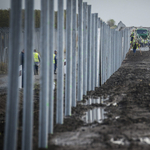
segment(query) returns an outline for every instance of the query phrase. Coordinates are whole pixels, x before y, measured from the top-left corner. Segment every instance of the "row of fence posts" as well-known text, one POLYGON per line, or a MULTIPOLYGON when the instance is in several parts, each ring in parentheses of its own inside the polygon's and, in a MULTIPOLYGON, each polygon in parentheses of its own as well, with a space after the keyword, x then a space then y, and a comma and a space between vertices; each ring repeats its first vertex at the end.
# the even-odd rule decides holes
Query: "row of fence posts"
MULTIPOLYGON (((66 57, 67 61, 65 81, 65 116, 71 116, 71 107, 76 107, 76 100, 81 101, 84 95, 86 95, 87 91, 93 90, 106 82, 106 81, 120 66, 129 48, 129 31, 126 27, 123 31, 116 31, 115 29, 111 29, 107 24, 98 18, 98 14, 91 14, 91 6, 81 0, 78 0, 78 54, 76 59, 76 33, 77 29, 76 6, 77 0, 67 0, 66 7, 67 5, 66 24, 66 57), (76 67, 78 68, 76 73, 76 67), (75 90, 77 85, 77 91, 75 90)), ((54 106, 53 84, 54 76, 53 70, 54 36, 54 0, 41 0, 41 18, 40 39, 41 59, 42 57, 41 66, 40 102, 39 115, 39 148, 46 148, 48 144, 48 134, 53 134, 54 106)), ((19 60, 21 27, 21 8, 22 2, 19 0, 11 0, 10 38, 9 45, 9 66, 8 89, 5 132, 4 150, 16 150, 18 118, 18 109, 19 99, 18 95, 19 91, 18 86, 18 80, 19 60)), ((33 123, 33 48, 34 18, 34 4, 33 0, 26 0, 25 3, 25 60, 25 71, 23 105, 23 119, 22 150, 32 150, 33 123)), ((64 112, 63 113, 64 95, 64 82, 63 63, 64 59, 63 44, 64 17, 64 0, 58 0, 57 33, 57 48, 58 54, 57 77, 57 93, 56 124, 63 124, 64 112)))

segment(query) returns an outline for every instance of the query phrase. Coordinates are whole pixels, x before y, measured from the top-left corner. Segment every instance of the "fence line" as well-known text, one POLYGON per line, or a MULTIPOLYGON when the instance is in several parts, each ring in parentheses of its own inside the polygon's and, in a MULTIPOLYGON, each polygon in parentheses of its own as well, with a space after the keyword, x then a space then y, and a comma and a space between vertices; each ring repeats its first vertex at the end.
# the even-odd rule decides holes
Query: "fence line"
POLYGON ((8 44, 9 64, 9 71, 8 92, 6 116, 5 135, 4 150, 16 150, 18 111, 18 83, 19 57, 19 52, 25 47, 25 68, 24 79, 25 87, 24 85, 23 112, 23 126, 22 145, 22 149, 32 150, 33 118, 33 53, 33 49, 36 45, 40 52, 42 60, 41 63, 41 69, 40 98, 39 121, 39 148, 46 148, 48 144, 48 134, 53 133, 54 115, 54 96, 53 92, 54 72, 53 56, 55 43, 57 43, 58 58, 57 75, 56 118, 56 124, 63 124, 64 115, 67 116, 71 116, 71 107, 76 107, 76 101, 81 101, 88 91, 92 90, 104 84, 110 77, 120 66, 129 48, 130 38, 129 36, 130 32, 128 28, 119 31, 112 29, 104 22, 99 18, 97 13, 91 14, 91 6, 81 0, 78 0, 78 29, 76 25, 77 20, 76 11, 76 6, 77 0, 67 0, 66 39, 64 40, 64 4, 64 0, 58 0, 57 27, 57 42, 54 33, 54 0, 41 0, 41 28, 33 30, 34 21, 33 20, 33 1, 30 0, 31 5, 29 5, 29 0, 27 0, 26 0, 25 31, 21 31, 21 1, 15 0, 11 0, 11 14, 10 31, 7 29, 0 29, 0 51, 2 55, 0 57, 0 62, 3 62, 4 53, 4 49, 8 44), (65 77, 63 72, 64 62, 64 41, 66 42, 66 53, 67 69, 65 77), (76 42, 77 38, 78 34, 78 52, 76 42), (64 111, 64 99, 65 101, 65 114, 64 111), (65 91, 64 88, 64 78, 65 80, 65 91), (40 42, 36 42, 39 40, 40 38, 40 42))

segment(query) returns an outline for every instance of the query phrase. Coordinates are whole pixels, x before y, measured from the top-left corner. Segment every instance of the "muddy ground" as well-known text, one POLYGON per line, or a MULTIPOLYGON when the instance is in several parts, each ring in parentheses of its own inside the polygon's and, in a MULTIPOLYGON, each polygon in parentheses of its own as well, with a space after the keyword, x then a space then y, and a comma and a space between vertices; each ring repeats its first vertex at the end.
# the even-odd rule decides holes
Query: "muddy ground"
MULTIPOLYGON (((123 62, 121 67, 115 72, 105 84, 98 88, 94 91, 90 91, 87 96, 84 96, 84 101, 85 103, 88 96, 99 97, 106 99, 103 104, 97 104, 85 105, 81 103, 78 103, 77 107, 72 109, 72 117, 65 117, 63 125, 54 125, 54 135, 49 135, 49 139, 48 149, 51 150, 100 150, 118 150, 116 149, 125 150, 146 150, 150 149, 150 82, 150 51, 142 52, 142 57, 137 50, 135 57, 131 52, 126 58, 123 62), (103 109, 104 115, 101 110, 101 120, 93 121, 95 122, 86 123, 84 117, 85 119, 86 114, 96 108, 103 109)), ((4 148, 3 147, 4 131, 5 119, 5 108, 7 92, 6 88, 0 88, 0 149, 4 148)), ((38 119, 39 111, 38 113, 39 105, 39 85, 35 85, 34 96, 34 126, 33 149, 38 150, 38 119)), ((18 137, 18 150, 22 149, 21 148, 22 120, 22 96, 24 91, 20 90, 20 99, 18 137)))

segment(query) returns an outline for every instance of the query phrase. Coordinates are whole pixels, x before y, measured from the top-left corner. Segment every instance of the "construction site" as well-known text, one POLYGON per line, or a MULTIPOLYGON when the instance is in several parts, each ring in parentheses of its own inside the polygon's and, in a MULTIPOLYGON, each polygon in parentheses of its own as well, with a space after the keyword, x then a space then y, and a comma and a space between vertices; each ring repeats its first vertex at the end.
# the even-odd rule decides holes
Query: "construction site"
POLYGON ((99 17, 97 13, 91 13, 91 5, 81 0, 74 0, 66 0, 66 20, 64 28, 64 0, 58 0, 57 25, 57 29, 55 28, 54 9, 54 0, 45 0, 41 1, 41 24, 40 28, 34 28, 34 0, 25 0, 25 27, 21 29, 21 1, 15 0, 11 3, 10 28, 0 28, 0 150, 42 150, 46 149, 51 150, 149 150, 150 144, 150 136, 149 132, 150 124, 150 27, 127 27, 121 20, 115 28, 112 28, 99 17))

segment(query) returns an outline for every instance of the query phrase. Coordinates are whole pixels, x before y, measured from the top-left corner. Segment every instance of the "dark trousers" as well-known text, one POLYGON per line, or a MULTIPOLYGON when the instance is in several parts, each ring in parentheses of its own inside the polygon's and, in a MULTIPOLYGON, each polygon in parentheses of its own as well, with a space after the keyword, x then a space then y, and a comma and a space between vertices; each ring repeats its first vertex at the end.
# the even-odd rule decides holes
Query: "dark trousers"
POLYGON ((34 67, 34 75, 38 75, 38 65, 35 64, 34 67))
POLYGON ((136 51, 136 49, 133 49, 133 53, 137 52, 136 51))
POLYGON ((22 65, 22 89, 24 86, 24 67, 22 65))
POLYGON ((56 72, 57 66, 57 64, 54 64, 54 72, 56 72))

